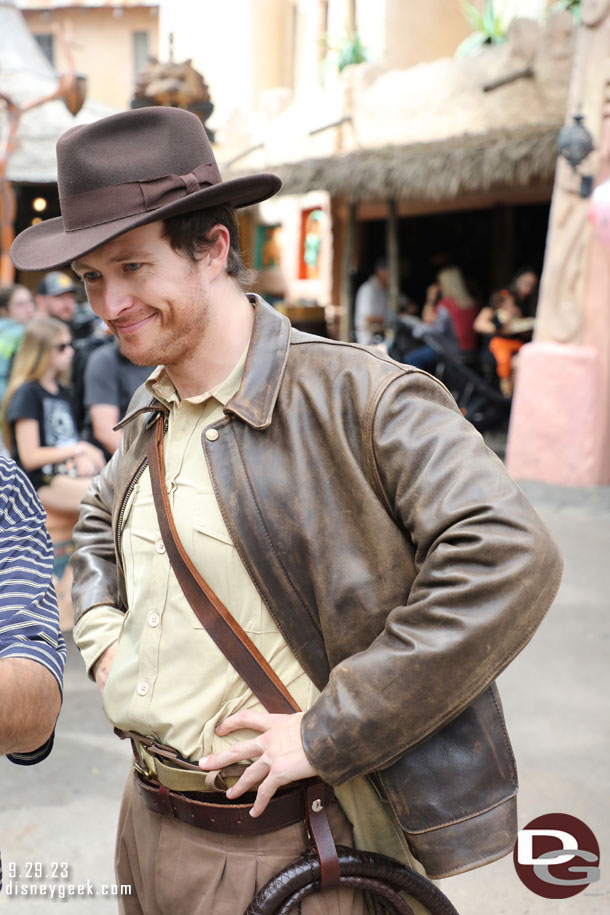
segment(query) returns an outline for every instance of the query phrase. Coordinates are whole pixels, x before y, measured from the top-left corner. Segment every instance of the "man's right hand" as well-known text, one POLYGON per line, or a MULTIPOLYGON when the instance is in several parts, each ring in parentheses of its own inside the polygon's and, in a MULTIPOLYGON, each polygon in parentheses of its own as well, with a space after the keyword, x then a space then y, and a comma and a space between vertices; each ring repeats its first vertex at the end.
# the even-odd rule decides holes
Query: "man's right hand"
POLYGON ((103 693, 110 671, 118 645, 118 641, 115 641, 104 651, 93 665, 92 672, 100 693, 103 693))

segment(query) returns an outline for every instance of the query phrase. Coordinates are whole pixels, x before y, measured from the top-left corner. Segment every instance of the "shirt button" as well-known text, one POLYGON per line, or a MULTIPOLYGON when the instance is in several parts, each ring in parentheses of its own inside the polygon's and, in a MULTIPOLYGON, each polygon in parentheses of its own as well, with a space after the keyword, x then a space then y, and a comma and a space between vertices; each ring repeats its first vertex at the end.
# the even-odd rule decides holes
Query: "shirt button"
POLYGON ((207 440, 212 441, 216 441, 219 436, 218 430, 214 428, 210 428, 205 431, 205 436, 207 440))
POLYGON ((155 548, 157 552, 157 553, 161 554, 165 553, 166 550, 165 545, 162 540, 160 540, 155 543, 155 548))
POLYGON ((154 628, 158 626, 160 621, 160 614, 156 612, 152 612, 149 616, 148 621, 149 625, 154 628))
POLYGON ((137 692, 140 696, 144 696, 148 693, 149 689, 149 684, 145 681, 143 681, 138 684, 137 688, 137 692))

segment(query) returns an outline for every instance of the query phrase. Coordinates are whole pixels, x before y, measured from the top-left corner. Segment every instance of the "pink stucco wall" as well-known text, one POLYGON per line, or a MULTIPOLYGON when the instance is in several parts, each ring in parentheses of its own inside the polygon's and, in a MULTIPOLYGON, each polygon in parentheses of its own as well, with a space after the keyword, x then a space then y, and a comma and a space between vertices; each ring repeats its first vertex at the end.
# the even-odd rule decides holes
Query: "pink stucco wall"
POLYGON ((507 468, 515 478, 572 486, 584 486, 610 482, 602 478, 603 425, 600 414, 600 383, 601 379, 599 353, 595 347, 553 343, 532 343, 523 347, 519 355, 519 364, 507 450, 507 468))

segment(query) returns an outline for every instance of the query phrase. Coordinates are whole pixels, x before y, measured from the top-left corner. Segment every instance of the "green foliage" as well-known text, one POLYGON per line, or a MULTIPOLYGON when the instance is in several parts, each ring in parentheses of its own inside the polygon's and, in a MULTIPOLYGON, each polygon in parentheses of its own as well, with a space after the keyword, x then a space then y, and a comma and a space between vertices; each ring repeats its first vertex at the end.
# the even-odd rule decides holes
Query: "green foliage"
POLYGON ((347 65, 362 63, 369 59, 368 51, 364 45, 358 33, 346 33, 339 43, 332 43, 327 36, 323 39, 323 43, 326 50, 331 51, 336 55, 336 65, 340 73, 347 65))
POLYGON ((459 0, 462 10, 467 20, 473 29, 473 33, 460 44, 455 53, 457 57, 464 57, 480 52, 485 46, 503 43, 506 39, 509 23, 494 6, 494 0, 485 0, 482 11, 469 0, 459 0))
POLYGON ((358 33, 352 33, 345 36, 339 48, 338 68, 340 72, 348 65, 361 63, 368 60, 368 53, 362 42, 358 33))

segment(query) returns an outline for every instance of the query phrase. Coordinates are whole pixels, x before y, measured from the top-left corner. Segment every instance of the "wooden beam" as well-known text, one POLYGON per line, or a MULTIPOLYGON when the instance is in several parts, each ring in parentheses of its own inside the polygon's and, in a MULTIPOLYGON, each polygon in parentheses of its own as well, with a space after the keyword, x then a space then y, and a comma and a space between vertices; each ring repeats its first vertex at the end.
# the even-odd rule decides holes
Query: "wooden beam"
MULTIPOLYGON (((500 192, 492 192, 461 196, 437 202, 408 199, 397 199, 396 204, 398 218, 473 210, 487 209, 494 206, 506 205, 516 206, 550 202, 552 194, 552 186, 538 186, 540 187, 523 188, 500 192)), ((387 200, 361 201, 358 207, 358 217, 359 221, 376 220, 385 220, 387 215, 387 200)))
POLYGON ((353 308, 351 282, 353 259, 355 246, 357 211, 357 204, 351 201, 348 205, 348 214, 342 270, 340 303, 341 307, 340 338, 345 341, 351 339, 353 327, 353 308))
POLYGON ((388 265, 389 279, 389 284, 388 288, 390 309, 392 313, 396 314, 398 306, 400 270, 398 228, 397 207, 395 199, 391 198, 387 202, 386 241, 386 249, 388 265))

